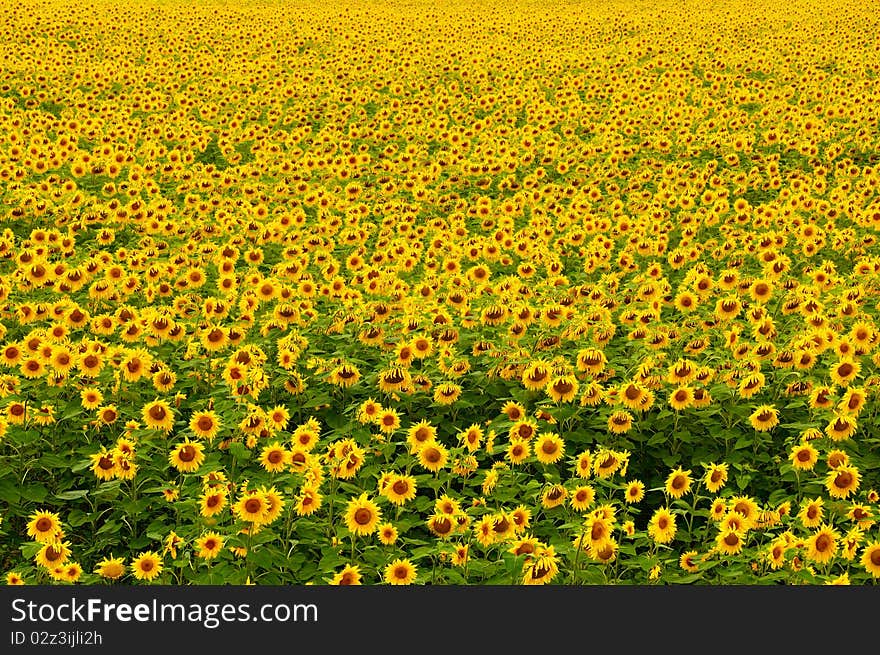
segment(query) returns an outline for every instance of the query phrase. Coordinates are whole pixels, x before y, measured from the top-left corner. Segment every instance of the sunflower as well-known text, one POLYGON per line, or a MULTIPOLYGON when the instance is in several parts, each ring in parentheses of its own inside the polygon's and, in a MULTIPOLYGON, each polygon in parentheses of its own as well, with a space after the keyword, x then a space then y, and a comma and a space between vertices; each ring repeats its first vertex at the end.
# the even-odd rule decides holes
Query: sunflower
POLYGON ((130 457, 115 449, 113 453, 115 465, 115 476, 123 480, 130 480, 134 478, 137 472, 138 468, 137 464, 132 461, 130 457))
POLYGON ((792 447, 789 458, 794 468, 799 470, 808 471, 813 469, 818 460, 819 452, 809 443, 800 443, 792 447))
POLYGON ((826 463, 830 469, 836 469, 842 465, 849 465, 850 461, 848 454, 844 450, 835 449, 829 451, 826 456, 826 463))
POLYGON ((407 442, 410 447, 410 453, 415 454, 426 444, 434 441, 436 436, 436 428, 430 424, 430 422, 424 419, 421 421, 411 426, 407 431, 407 442))
POLYGON ((710 519, 716 522, 721 521, 728 511, 728 505, 726 500, 719 497, 714 500, 709 510, 709 515, 710 519))
POLYGON ((94 572, 104 578, 114 580, 119 579, 125 572, 125 559, 121 557, 117 558, 111 556, 103 559, 98 563, 94 572))
POLYGON ((17 572, 13 571, 6 574, 5 579, 7 586, 22 586, 26 584, 25 579, 17 572))
POLYGON ((208 532, 194 541, 197 550, 197 556, 202 559, 209 560, 217 557, 223 548, 224 544, 224 538, 219 534, 215 532, 208 532))
POLYGON ((813 528, 818 527, 821 523, 824 515, 823 500, 820 496, 815 498, 804 503, 797 515, 798 518, 804 527, 809 528, 813 528))
POLYGON ((415 581, 417 573, 417 567, 408 559, 396 559, 385 567, 383 577, 385 582, 392 585, 410 585, 415 581))
POLYGON ((826 435, 834 441, 842 441, 851 437, 855 432, 858 426, 855 416, 847 414, 834 413, 833 417, 826 426, 824 431, 826 435))
POLYGON ((416 494, 416 481, 414 477, 409 475, 395 475, 382 487, 381 494, 393 504, 397 506, 401 506, 405 503, 415 498, 416 494))
POLYGON ((554 433, 543 433, 536 441, 534 448, 534 452, 538 461, 544 464, 551 464, 560 460, 563 456, 565 448, 565 444, 561 437, 554 433))
POLYGON ((545 546, 539 543, 536 547, 534 554, 526 559, 523 566, 523 585, 540 585, 549 584, 559 571, 558 564, 558 559, 553 546, 545 546))
POLYGON ((751 498, 747 496, 733 496, 728 500, 730 510, 742 516, 745 522, 744 525, 745 529, 751 529, 759 516, 760 509, 756 502, 751 498))
POLYGON ((380 431, 386 434, 391 434, 400 427, 401 423, 397 411, 391 408, 383 408, 380 412, 375 422, 379 427, 380 431))
POLYGON ((735 555, 741 552, 744 545, 744 541, 742 533, 738 531, 730 529, 726 529, 718 534, 715 540, 717 550, 727 555, 735 555))
POLYGON ((515 439, 527 441, 533 438, 538 432, 538 426, 536 422, 530 419, 523 418, 514 423, 509 430, 508 434, 511 440, 515 439))
POLYGON ((682 313, 690 313, 696 310, 699 304, 699 299, 695 294, 687 290, 684 290, 677 293, 673 301, 674 306, 682 313))
POLYGON ((750 415, 749 420, 753 428, 758 431, 763 432, 769 431, 779 423, 778 416, 778 410, 771 405, 761 405, 755 409, 753 413, 750 415))
POLYGON ((849 510, 846 515, 849 518, 854 521, 857 521, 861 529, 867 529, 874 525, 874 521, 872 519, 872 511, 870 507, 856 502, 849 510))
POLYGON ((757 394, 763 387, 765 383, 765 376, 759 372, 753 372, 743 377, 737 387, 737 392, 740 398, 747 399, 757 394))
POLYGON ((100 406, 103 401, 103 396, 97 388, 91 387, 86 387, 80 393, 81 405, 84 409, 91 410, 95 409, 100 406))
POLYGON ((452 564, 456 566, 463 566, 468 562, 469 550, 469 544, 460 544, 455 546, 455 548, 451 555, 452 564))
POLYGON ((592 454, 587 450, 580 453, 577 457, 575 463, 575 473, 578 477, 586 479, 590 477, 593 472, 593 467, 592 454))
POLYGON ((264 447, 260 454, 259 463, 267 472, 274 473, 284 472, 290 462, 290 453, 277 441, 264 447))
POLYGON ((607 364, 607 360, 603 351, 597 348, 588 348, 578 351, 576 358, 576 366, 578 370, 590 373, 594 376, 600 374, 607 364))
POLYGON ((398 537, 398 530, 390 523, 383 523, 378 526, 377 530, 379 541, 384 545, 393 545, 396 541, 398 537))
POLYGON ((451 405, 461 396, 462 389, 459 385, 447 382, 436 385, 433 397, 434 402, 440 405, 451 405))
POLYGON ((448 451, 444 446, 432 440, 424 445, 418 452, 419 464, 427 470, 436 473, 445 466, 448 460, 448 451))
POLYGON ((835 388, 826 386, 820 386, 815 388, 810 392, 809 401, 809 406, 813 409, 821 409, 830 408, 834 402, 833 396, 835 388))
POLYGON ((160 557, 155 551, 146 551, 139 554, 135 560, 131 563, 131 570, 136 579, 151 581, 157 577, 163 571, 163 565, 160 557))
POLYGON ((772 570, 778 570, 785 564, 785 555, 788 548, 788 543, 784 537, 778 537, 770 543, 769 548, 765 552, 765 556, 772 570))
POLYGON ((552 509, 564 503, 568 495, 568 491, 560 484, 556 484, 546 487, 542 493, 541 498, 542 506, 546 509, 552 509))
POLYGON ((63 532, 58 514, 45 511, 39 511, 32 514, 27 525, 27 535, 40 543, 52 543, 59 541, 63 538, 63 532))
POLYGON ((524 505, 519 505, 511 512, 511 516, 514 526, 514 530, 516 534, 520 534, 529 528, 532 513, 530 509, 524 505))
POLYGON ((360 536, 366 536, 375 532, 381 518, 381 510, 374 502, 368 499, 366 493, 362 493, 358 498, 350 500, 347 506, 345 516, 345 525, 352 534, 360 536))
POLYGON ((865 546, 861 554, 860 562, 867 572, 871 574, 875 578, 880 577, 880 542, 876 541, 865 546))
POLYGON ((609 416, 607 424, 609 431, 615 434, 622 434, 628 432, 632 426, 633 417, 627 411, 616 411, 609 416))
POLYGON ((574 399, 577 394, 579 387, 579 383, 573 375, 554 377, 546 387, 546 394, 558 403, 563 402, 569 402, 574 399))
POLYGON ((717 300, 714 312, 716 318, 721 321, 730 321, 736 317, 740 312, 742 308, 741 302, 734 296, 728 295, 717 300))
POLYGON ((609 478, 620 469, 623 464, 621 454, 615 451, 602 449, 596 453, 593 460, 593 472, 601 478, 605 479, 609 478))
POLYGON ((319 441, 319 433, 316 429, 309 425, 297 426, 292 435, 291 440, 295 447, 302 449, 305 452, 310 452, 319 441))
POLYGON ((39 359, 32 356, 22 361, 19 367, 19 372, 25 377, 29 379, 39 378, 45 374, 45 367, 43 362, 39 359))
POLYGON ((648 525, 648 534, 657 544, 666 544, 673 540, 677 530, 675 515, 670 512, 667 508, 659 508, 654 513, 648 525))
POLYGON ((627 504, 632 504, 640 502, 644 498, 645 492, 645 484, 639 480, 633 480, 627 484, 624 495, 624 499, 627 504))
POLYGON ((825 486, 831 496, 835 498, 840 498, 844 499, 848 497, 858 489, 860 482, 860 475, 857 467, 846 465, 841 465, 835 469, 831 469, 827 474, 825 481, 825 486))
POLYGON ((12 342, 6 344, 0 351, 0 363, 10 368, 15 366, 20 362, 23 355, 21 347, 16 342, 12 342))
POLYGON ((170 406, 165 400, 156 400, 144 406, 141 413, 142 418, 147 427, 168 432, 172 429, 174 422, 174 416, 170 406))
POLYGON ((595 491, 593 487, 589 485, 582 485, 577 487, 571 492, 569 501, 571 506, 575 511, 582 512, 586 510, 594 503, 595 495, 595 491))
POLYGON ((266 502, 266 511, 263 519, 260 523, 269 524, 275 521, 280 515, 283 508, 286 504, 280 493, 276 490, 274 486, 267 488, 264 486, 260 486, 259 491, 263 496, 266 502))
POLYGON ((381 404, 376 401, 372 398, 369 398, 362 402, 357 411, 357 420, 362 424, 374 423, 381 409, 381 404))
POLYGON ((521 382, 526 389, 535 391, 544 389, 550 383, 552 368, 549 363, 542 361, 530 363, 523 372, 521 378, 521 382))
POLYGON ((749 528, 746 519, 739 513, 733 511, 729 511, 719 520, 717 528, 722 531, 729 531, 746 532, 749 528))
POLYGON ((185 441, 177 445, 169 454, 169 461, 172 466, 182 473, 190 473, 196 471, 201 466, 205 459, 204 450, 204 446, 199 442, 190 441, 187 437, 185 441))
POLYGON ((699 565, 693 560, 697 555, 697 551, 693 550, 689 550, 682 554, 679 559, 679 566, 684 570, 693 573, 699 571, 699 565))
POLYGON ((527 413, 524 406, 514 401, 507 401, 500 411, 507 416, 508 420, 515 422, 524 419, 527 413))
POLYGON ((459 439, 469 452, 474 452, 479 449, 482 440, 484 435, 482 428, 477 423, 471 425, 465 430, 459 431, 459 439))
POLYGON ((222 511, 226 507, 228 493, 224 487, 217 487, 205 489, 199 499, 200 514, 204 517, 211 517, 222 511))
POLYGON ((294 510, 298 516, 307 516, 312 514, 320 508, 322 503, 322 496, 319 491, 315 487, 308 485, 304 485, 301 489, 294 506, 294 510))
POLYGON ((83 571, 82 566, 78 563, 74 562, 66 565, 63 572, 63 580, 67 582, 74 583, 78 581, 83 571))
POLYGON ((848 386, 859 374, 861 370, 861 366, 858 361, 851 359, 843 359, 830 368, 829 374, 833 381, 837 384, 844 387, 848 386))
POLYGON ((632 382, 624 384, 619 391, 619 399, 628 409, 638 410, 642 408, 647 391, 641 384, 632 382))
POLYGON ((510 442, 506 451, 505 457, 512 465, 518 465, 525 461, 530 456, 531 452, 530 443, 526 440, 515 439, 510 442))
POLYGON ((361 584, 362 575, 361 575, 359 566, 355 565, 346 564, 342 570, 334 575, 328 584, 336 586, 357 586, 361 584))
POLYGON ((680 411, 692 406, 694 402, 694 397, 693 388, 686 386, 682 386, 677 388, 670 394, 669 401, 670 406, 677 411, 680 411))
POLYGON ((829 562, 837 552, 839 544, 839 533, 829 526, 824 524, 805 542, 806 550, 806 557, 811 561, 823 564, 829 562))
POLYGON ((857 416, 861 412, 865 405, 867 400, 867 394, 865 389, 856 387, 850 386, 841 399, 837 407, 841 413, 850 413, 857 416))
POLYGON ((679 467, 668 476, 665 485, 665 492, 670 496, 677 499, 682 497, 690 490, 691 482, 691 470, 686 471, 679 467))
POLYGON ((428 336, 424 335, 420 335, 413 338, 410 343, 412 350, 412 356, 416 359, 424 359, 430 356, 433 352, 434 345, 432 339, 428 336))
POLYGON ((588 541, 586 545, 588 548, 595 551, 603 549, 606 544, 612 537, 612 526, 610 522, 602 516, 597 516, 594 512, 584 520, 584 534, 588 541))
POLYGON ((189 427, 196 436, 212 441, 217 435, 222 424, 217 414, 211 410, 205 411, 195 412, 192 416, 189 423, 189 427))
POLYGON ((117 408, 115 404, 111 404, 97 408, 97 413, 98 421, 103 424, 106 425, 112 424, 116 422, 119 416, 117 408))
POLYGON ((442 512, 436 512, 427 520, 426 524, 431 533, 440 538, 446 538, 452 535, 456 526, 453 516, 442 512))
POLYGON ((706 466, 706 470, 703 478, 703 482, 710 493, 717 493, 726 484, 728 477, 728 466, 725 462, 720 464, 710 464, 706 466))
POLYGON ((258 491, 248 491, 242 495, 232 508, 235 515, 241 520, 254 524, 262 524, 266 519, 269 506, 264 494, 258 491))

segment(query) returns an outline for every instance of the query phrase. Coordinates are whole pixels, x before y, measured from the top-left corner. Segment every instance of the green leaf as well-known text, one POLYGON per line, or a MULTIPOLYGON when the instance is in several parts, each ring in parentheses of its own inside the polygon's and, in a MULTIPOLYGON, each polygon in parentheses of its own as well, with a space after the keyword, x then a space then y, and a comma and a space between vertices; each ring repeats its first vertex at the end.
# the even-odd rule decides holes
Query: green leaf
POLYGON ((48 490, 44 485, 40 484, 41 485, 33 485, 27 486, 21 489, 21 496, 27 500, 35 502, 43 502, 48 494, 48 490))
POLYGON ((73 500, 86 497, 90 492, 87 490, 68 490, 55 495, 56 498, 63 500, 73 500))
POLYGON ((11 478, 8 478, 0 480, 0 499, 12 506, 16 505, 18 503, 20 496, 18 486, 11 478))

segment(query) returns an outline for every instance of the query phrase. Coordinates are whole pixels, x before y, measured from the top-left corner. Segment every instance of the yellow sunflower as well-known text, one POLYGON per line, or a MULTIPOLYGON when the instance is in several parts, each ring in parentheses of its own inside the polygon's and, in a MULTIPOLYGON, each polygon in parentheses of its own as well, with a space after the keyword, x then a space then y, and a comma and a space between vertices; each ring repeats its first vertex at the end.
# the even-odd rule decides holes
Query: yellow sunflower
POLYGON ((185 441, 175 446, 169 455, 169 461, 172 466, 182 473, 190 473, 199 469, 205 459, 204 447, 201 443, 191 441, 187 438, 185 441))
POLYGON ((168 432, 173 428, 174 420, 173 411, 167 402, 163 400, 156 400, 144 406, 141 413, 143 420, 147 427, 168 432))
POLYGON ((162 560, 156 552, 152 551, 146 551, 139 554, 131 564, 131 570, 136 579, 141 580, 152 581, 162 572, 163 568, 162 560))
POLYGON ((366 536, 372 534, 376 530, 381 518, 381 510, 374 502, 368 499, 366 493, 362 493, 360 497, 350 500, 347 506, 345 514, 345 522, 346 526, 351 533, 360 536, 366 536))

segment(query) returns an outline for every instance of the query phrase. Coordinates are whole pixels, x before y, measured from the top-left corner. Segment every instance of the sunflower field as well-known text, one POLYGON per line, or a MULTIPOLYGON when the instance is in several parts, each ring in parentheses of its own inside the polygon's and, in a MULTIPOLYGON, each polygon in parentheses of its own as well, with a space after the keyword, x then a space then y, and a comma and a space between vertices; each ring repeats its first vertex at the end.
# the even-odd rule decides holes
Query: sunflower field
POLYGON ((440 585, 559 584, 874 584, 880 575, 880 435, 877 430, 880 387, 880 64, 877 9, 862 1, 698 0, 293 2, 0 0, 4 34, 0 88, 0 566, 7 584, 436 584, 440 585))

